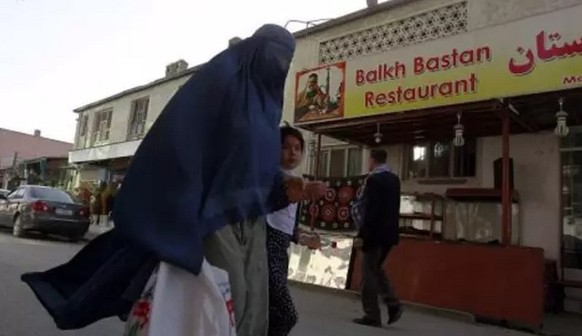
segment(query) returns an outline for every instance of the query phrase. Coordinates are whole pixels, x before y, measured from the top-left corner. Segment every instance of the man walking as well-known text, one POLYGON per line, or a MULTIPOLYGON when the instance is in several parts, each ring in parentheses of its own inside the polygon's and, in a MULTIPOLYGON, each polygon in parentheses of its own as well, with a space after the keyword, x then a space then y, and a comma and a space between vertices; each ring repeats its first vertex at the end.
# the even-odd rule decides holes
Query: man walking
POLYGON ((370 158, 370 173, 366 179, 364 187, 352 210, 352 215, 359 228, 359 232, 354 244, 361 249, 363 257, 362 262, 362 278, 361 295, 364 312, 364 316, 353 321, 358 324, 380 327, 382 323, 381 312, 378 300, 379 295, 388 309, 388 324, 392 324, 399 320, 403 312, 401 304, 395 293, 394 289, 383 271, 383 265, 390 251, 399 241, 400 179, 390 171, 386 163, 388 154, 383 150, 372 150, 370 158))

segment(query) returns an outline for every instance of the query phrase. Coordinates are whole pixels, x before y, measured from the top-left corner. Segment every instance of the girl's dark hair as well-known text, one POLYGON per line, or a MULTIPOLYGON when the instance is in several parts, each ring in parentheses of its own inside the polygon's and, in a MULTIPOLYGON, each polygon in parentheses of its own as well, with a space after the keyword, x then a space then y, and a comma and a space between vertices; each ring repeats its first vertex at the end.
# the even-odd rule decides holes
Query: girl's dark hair
POLYGON ((285 140, 287 136, 292 136, 299 140, 302 152, 304 150, 305 146, 305 142, 302 132, 297 129, 291 126, 287 125, 283 126, 281 126, 280 129, 281 145, 283 145, 285 140))

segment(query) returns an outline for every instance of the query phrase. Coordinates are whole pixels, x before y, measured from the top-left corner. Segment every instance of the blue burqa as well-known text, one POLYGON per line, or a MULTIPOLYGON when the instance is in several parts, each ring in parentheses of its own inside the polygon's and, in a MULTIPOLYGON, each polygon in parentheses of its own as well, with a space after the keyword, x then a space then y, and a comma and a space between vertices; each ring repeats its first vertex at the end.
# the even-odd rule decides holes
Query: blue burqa
POLYGON ((24 274, 23 278, 61 329, 77 329, 109 316, 126 316, 143 288, 155 265, 162 259, 198 275, 203 260, 202 239, 225 225, 260 216, 286 206, 283 178, 279 171, 280 149, 279 129, 285 81, 295 47, 294 37, 286 30, 275 25, 264 25, 251 37, 234 45, 197 70, 166 106, 136 152, 117 197, 114 212, 115 229, 91 242, 68 263, 45 272, 24 274))

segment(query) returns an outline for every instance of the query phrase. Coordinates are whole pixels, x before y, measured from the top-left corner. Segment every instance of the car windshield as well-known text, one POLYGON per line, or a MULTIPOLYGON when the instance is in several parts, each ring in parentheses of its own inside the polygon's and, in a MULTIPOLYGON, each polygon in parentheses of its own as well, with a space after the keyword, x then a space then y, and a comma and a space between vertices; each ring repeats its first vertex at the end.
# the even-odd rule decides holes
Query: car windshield
POLYGON ((45 188, 31 188, 31 196, 36 199, 58 202, 67 203, 74 203, 73 199, 65 192, 57 189, 45 188))

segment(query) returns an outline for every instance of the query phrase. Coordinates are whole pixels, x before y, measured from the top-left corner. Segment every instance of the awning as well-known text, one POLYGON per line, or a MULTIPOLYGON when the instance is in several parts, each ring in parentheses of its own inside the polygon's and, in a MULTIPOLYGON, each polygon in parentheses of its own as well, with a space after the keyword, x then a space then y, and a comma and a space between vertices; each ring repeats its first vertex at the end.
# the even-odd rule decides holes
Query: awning
POLYGON ((142 140, 140 140, 118 143, 83 149, 74 150, 69 153, 69 163, 86 163, 96 161, 103 161, 117 158, 130 157, 134 155, 142 140))
POLYGON ((568 125, 582 125, 582 88, 564 91, 463 104, 428 109, 378 115, 360 118, 335 120, 302 125, 298 127, 320 134, 352 143, 368 146, 372 146, 405 143, 416 143, 428 140, 445 140, 454 138, 454 126, 457 122, 457 117, 460 112, 465 137, 470 138, 501 135, 500 111, 509 109, 511 121, 511 134, 543 131, 554 128, 556 124, 555 114, 559 109, 558 98, 564 98, 564 110, 569 113, 568 125), (381 143, 376 143, 374 136, 379 127, 382 138, 381 143))

